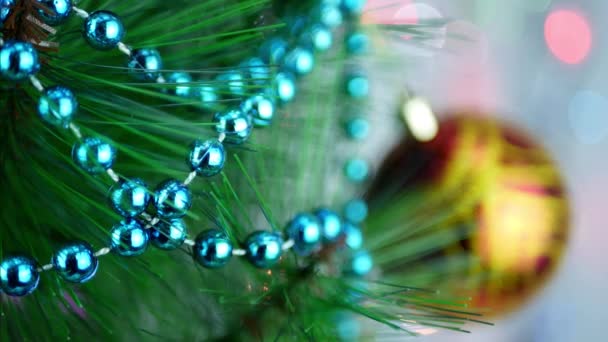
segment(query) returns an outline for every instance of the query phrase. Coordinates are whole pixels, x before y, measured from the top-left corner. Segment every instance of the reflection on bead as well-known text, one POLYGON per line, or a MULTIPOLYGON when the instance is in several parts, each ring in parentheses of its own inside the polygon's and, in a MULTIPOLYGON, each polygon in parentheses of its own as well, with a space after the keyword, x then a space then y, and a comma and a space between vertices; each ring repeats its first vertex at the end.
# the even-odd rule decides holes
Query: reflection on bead
POLYGON ((62 86, 56 86, 45 89, 39 100, 38 107, 38 112, 42 120, 54 126, 67 128, 71 122, 77 110, 78 106, 77 100, 71 90, 62 86))
POLYGON ((29 43, 11 40, 6 42, 0 48, 0 73, 4 78, 15 81, 21 81, 32 75, 36 74, 40 70, 40 65, 37 52, 33 46, 29 43))
POLYGON ((15 4, 15 0, 0 0, 0 28, 2 28, 4 22, 11 12, 15 4))
POLYGON ((184 242, 187 236, 187 229, 183 219, 172 219, 167 221, 161 221, 154 226, 150 231, 150 241, 157 248, 165 250, 173 250, 181 246, 184 242))
POLYGON ((309 73, 313 70, 314 64, 314 56, 310 50, 300 47, 296 47, 287 54, 285 58, 285 67, 290 71, 297 75, 305 75, 309 73))
POLYGON ((113 227, 111 231, 111 247, 114 252, 122 256, 132 256, 141 255, 146 249, 148 241, 148 235, 145 230, 144 227, 134 220, 127 220, 121 222, 113 227))
POLYGON ((188 97, 191 95, 192 81, 192 77, 188 73, 180 72, 174 72, 168 76, 167 81, 166 79, 167 85, 171 86, 169 90, 168 89, 169 94, 182 97, 188 97))
POLYGON ((192 203, 192 198, 189 189, 182 183, 174 179, 168 179, 159 185, 156 189, 154 203, 157 211, 157 215, 164 218, 176 218, 183 217, 191 207, 192 203))
POLYGON ((269 81, 270 73, 268 66, 264 63, 262 59, 255 57, 248 59, 241 63, 241 71, 245 76, 246 81, 250 83, 255 85, 262 86, 266 85, 269 81))
POLYGON ((333 40, 332 34, 329 29, 322 25, 317 24, 313 26, 305 32, 302 36, 301 40, 302 40, 301 44, 308 49, 323 52, 321 51, 326 51, 331 47, 333 40))
POLYGON ((52 264, 54 269, 64 280, 75 283, 83 283, 89 280, 95 275, 98 268, 98 261, 91 246, 84 242, 75 242, 67 245, 58 250, 52 257, 52 264))
POLYGON ((117 15, 109 11, 102 10, 91 13, 84 23, 84 36, 86 41, 93 47, 100 50, 106 50, 115 48, 125 35, 125 30, 122 22, 117 15))
POLYGON ((133 50, 127 64, 130 74, 134 77, 140 80, 151 81, 155 81, 159 76, 163 66, 160 54, 156 49, 145 48, 133 50))
POLYGON ((357 15, 361 14, 364 8, 367 1, 368 0, 342 0, 342 2, 341 7, 344 12, 350 15, 357 15))
POLYGON ((359 55, 367 53, 369 49, 369 40, 368 36, 364 33, 360 31, 353 31, 346 35, 345 39, 345 43, 348 53, 355 55, 359 55))
POLYGON ((242 103, 241 108, 245 114, 249 115, 253 119, 253 123, 257 126, 268 126, 272 121, 274 114, 275 110, 273 101, 265 95, 257 95, 248 99, 242 103))
POLYGON ((116 151, 114 147, 107 143, 97 138, 88 137, 77 143, 72 150, 72 158, 77 165, 90 174, 98 174, 103 172, 112 167, 116 157, 116 151))
POLYGON ((366 180, 369 174, 369 167, 367 162, 362 159, 355 158, 347 161, 345 165, 344 171, 349 180, 356 182, 362 182, 366 180))
POLYGON ((218 140, 212 139, 206 141, 196 140, 191 146, 188 158, 188 163, 192 171, 196 171, 198 175, 205 177, 210 177, 215 175, 222 171, 226 158, 226 153, 224 147, 218 140))
POLYGON ((217 105, 219 99, 218 90, 213 86, 204 84, 197 87, 195 91, 195 96, 200 99, 202 108, 208 110, 213 110, 217 105))
POLYGON ((350 139, 357 140, 364 140, 368 136, 369 130, 369 124, 367 120, 363 118, 352 118, 345 123, 345 128, 347 135, 350 139))
POLYGON ((244 78, 240 72, 236 71, 229 71, 218 75, 217 80, 221 82, 219 86, 221 90, 220 91, 220 96, 227 99, 233 99, 236 97, 240 97, 244 95, 246 90, 244 78))
POLYGON ((275 37, 270 39, 263 43, 260 49, 260 55, 265 62, 270 65, 278 65, 282 63, 288 48, 288 43, 282 38, 275 37))
POLYGON ((39 9, 38 12, 42 20, 46 23, 50 25, 57 25, 63 23, 69 16, 71 12, 72 8, 72 0, 36 0, 44 6, 44 9, 39 9))
POLYGON ((234 109, 224 113, 217 113, 214 118, 214 121, 216 125, 216 130, 218 133, 226 135, 226 141, 235 144, 243 144, 249 137, 252 130, 252 123, 251 118, 239 109, 234 109))
POLYGON ((326 208, 322 208, 315 211, 314 214, 320 222, 321 228, 321 234, 325 242, 336 242, 342 233, 342 222, 338 214, 326 208))
POLYGON ((308 214, 299 214, 287 225, 286 232, 287 236, 294 241, 293 251, 302 256, 306 256, 311 254, 319 247, 321 240, 321 227, 319 222, 315 216, 308 214))
POLYGON ((368 274, 372 270, 373 266, 373 260, 370 254, 366 251, 361 250, 355 253, 350 261, 350 271, 356 275, 360 276, 364 276, 368 274))
POLYGON ((272 92, 273 98, 277 99, 279 103, 287 103, 293 100, 295 96, 297 88, 295 78, 293 74, 289 72, 279 72, 275 77, 273 81, 272 92))
POLYGON ((226 234, 218 229, 211 229, 200 233, 197 237, 193 249, 193 256, 196 261, 205 267, 212 268, 216 268, 224 266, 229 261, 232 255, 233 246, 226 234))
POLYGON ((346 204, 344 209, 344 213, 346 220, 357 224, 363 222, 367 216, 368 212, 368 207, 365 201, 359 199, 355 199, 350 201, 346 204))
POLYGON ((110 191, 110 203, 112 207, 117 213, 126 218, 135 217, 142 213, 147 207, 150 197, 147 187, 143 180, 135 178, 136 179, 122 180, 113 186, 110 191))
POLYGON ((12 256, 4 259, 0 264, 0 289, 6 294, 10 296, 24 296, 32 292, 37 288, 40 278, 35 261, 28 257, 20 256, 12 256))
POLYGON ((353 250, 357 250, 362 247, 363 243, 363 235, 359 227, 358 227, 353 224, 348 222, 344 222, 343 226, 345 235, 345 242, 346 246, 353 250))
POLYGON ((367 96, 369 91, 369 85, 368 78, 364 75, 355 73, 347 75, 346 81, 345 88, 348 95, 354 98, 363 98, 367 96))
POLYGON ((282 248, 283 240, 280 234, 263 231, 259 231, 250 235, 245 244, 245 248, 247 252, 247 256, 250 262, 257 267, 262 268, 269 268, 275 265, 279 260, 282 254, 282 248))

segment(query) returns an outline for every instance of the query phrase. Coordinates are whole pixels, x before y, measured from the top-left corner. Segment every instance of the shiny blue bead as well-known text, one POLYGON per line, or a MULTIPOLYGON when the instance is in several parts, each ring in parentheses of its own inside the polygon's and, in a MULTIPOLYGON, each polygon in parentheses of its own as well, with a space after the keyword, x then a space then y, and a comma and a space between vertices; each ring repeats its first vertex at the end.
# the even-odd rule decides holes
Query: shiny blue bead
POLYGON ((368 136, 369 130, 369 124, 367 120, 363 118, 352 118, 345 123, 345 128, 347 135, 350 139, 357 140, 364 140, 368 136))
POLYGON ((296 95, 297 87, 295 78, 293 74, 289 72, 278 72, 274 78, 271 93, 272 97, 278 102, 284 104, 292 101, 296 95))
POLYGON ((40 70, 40 65, 37 52, 33 46, 29 43, 11 40, 4 43, 0 48, 0 73, 4 78, 15 81, 20 81, 25 79, 32 75, 36 74, 40 70))
POLYGON ((67 245, 58 250, 53 256, 51 261, 53 268, 64 280, 75 283, 83 283, 91 279, 96 274, 98 267, 98 260, 91 246, 84 242, 75 242, 67 245))
POLYGON ((166 83, 171 86, 168 92, 172 95, 183 97, 188 97, 191 95, 192 87, 191 82, 192 84, 192 77, 188 73, 180 72, 174 72, 167 77, 166 83))
POLYGON ((321 234, 324 241, 329 243, 337 241, 341 235, 343 231, 342 222, 338 214, 326 208, 322 208, 315 211, 314 214, 319 221, 321 226, 321 234))
POLYGON ((77 165, 90 174, 98 174, 104 172, 113 166, 117 153, 115 148, 111 145, 97 138, 88 137, 75 144, 74 148, 72 150, 72 158, 77 165))
POLYGON ((342 12, 341 12, 339 7, 331 4, 325 3, 318 7, 315 12, 317 17, 319 18, 319 22, 329 28, 333 29, 342 24, 343 20, 342 12))
POLYGON ((254 85, 263 86, 270 82, 270 71, 268 67, 261 58, 254 57, 248 59, 241 63, 241 71, 245 76, 246 81, 254 85))
POLYGON ((318 24, 313 26, 305 32, 302 36, 301 40, 301 44, 308 49, 322 52, 329 50, 333 43, 333 39, 331 31, 327 27, 318 24))
POLYGON ((122 256, 134 256, 141 255, 146 250, 148 242, 148 235, 144 227, 134 220, 123 221, 112 227, 111 234, 111 247, 114 252, 122 256))
POLYGON ((353 55, 359 55, 367 53, 369 50, 369 37, 364 33, 360 31, 353 31, 346 35, 345 39, 345 43, 347 52, 353 55))
POLYGON ((363 98, 367 96, 369 92, 369 83, 368 79, 365 75, 354 73, 356 74, 349 74, 346 78, 346 82, 345 86, 347 94, 353 98, 363 98))
POLYGON ((365 201, 357 199, 356 200, 352 200, 348 202, 345 206, 344 211, 344 215, 346 220, 354 223, 360 223, 364 221, 368 214, 368 207, 365 201))
POLYGON ((122 180, 111 188, 109 197, 112 208, 120 215, 127 218, 135 217, 142 213, 146 208, 150 199, 150 195, 146 186, 143 180, 135 178, 135 179, 122 180))
POLYGON ((183 217, 191 207, 192 203, 192 197, 188 188, 180 182, 174 179, 169 179, 160 184, 156 189, 154 203, 157 211, 157 215, 163 218, 176 218, 183 217))
POLYGON ((205 177, 210 177, 216 175, 221 172, 224 166, 226 158, 226 153, 224 147, 218 140, 212 139, 204 141, 197 140, 190 146, 190 153, 188 157, 188 163, 192 171, 196 171, 198 175, 205 177))
POLYGON ((72 8, 72 0, 36 0, 44 6, 44 9, 39 9, 38 11, 41 18, 44 22, 50 25, 57 25, 63 23, 69 16, 71 12, 72 8))
POLYGON ((201 102, 201 108, 208 110, 213 110, 217 105, 220 98, 217 89, 213 86, 205 84, 196 87, 195 96, 199 98, 201 102))
POLYGON ((305 75, 309 73, 313 70, 315 62, 313 53, 309 50, 301 47, 296 47, 287 54, 285 58, 285 67, 290 71, 299 76, 305 75))
POLYGON ((253 119, 253 123, 257 126, 261 127, 270 125, 274 116, 275 110, 275 106, 272 100, 268 97, 264 95, 257 95, 248 99, 242 103, 241 108, 244 113, 248 115, 253 119))
POLYGON ((128 60, 127 66, 131 75, 137 79, 145 81, 155 81, 160 75, 160 71, 162 70, 163 66, 162 60, 159 52, 156 49, 145 48, 134 50, 128 60))
POLYGON ((261 268, 269 268, 275 265, 279 260, 282 254, 283 239, 280 234, 264 231, 258 231, 249 236, 245 243, 245 247, 249 261, 255 266, 261 268))
POLYGON ((251 133, 253 124, 250 117, 241 110, 239 109, 234 109, 224 113, 217 113, 214 118, 214 121, 216 125, 216 130, 218 133, 226 135, 226 141, 235 144, 242 144, 248 139, 251 133))
POLYGON ((245 95, 246 90, 246 86, 245 81, 243 76, 240 72, 236 71, 229 71, 218 75, 217 79, 219 82, 220 94, 223 98, 228 99, 233 99, 236 97, 240 97, 245 95))
POLYGON ((218 268, 224 266, 231 259, 233 247, 229 239, 225 233, 216 229, 211 229, 200 233, 196 238, 193 248, 193 256, 196 261, 205 267, 212 268, 218 268))
POLYGON ((367 162, 363 159, 353 158, 355 159, 348 160, 345 165, 344 172, 348 179, 354 182, 361 182, 365 181, 368 177, 369 173, 369 166, 367 162))
POLYGON ((13 257, 8 257, 0 263, 0 289, 6 294, 10 296, 24 296, 34 291, 39 284, 40 276, 37 270, 36 262, 30 258, 22 256, 11 256, 13 257))
POLYGON ((184 242, 187 236, 187 229, 183 219, 172 219, 167 221, 161 221, 154 226, 150 231, 150 242, 156 247, 163 250, 174 250, 181 246, 184 242))
POLYGON ((71 90, 62 86, 54 86, 44 90, 44 91, 38 102, 38 112, 42 120, 54 126, 66 128, 68 127, 77 111, 78 105, 76 98, 71 90))
POLYGON ((270 39, 263 43, 260 49, 260 55, 265 62, 270 65, 278 65, 282 63, 285 56, 287 52, 288 47, 288 43, 282 38, 275 37, 270 39))
POLYGON ((115 48, 124 37, 125 31, 123 24, 116 14, 102 10, 91 13, 84 23, 84 39, 93 47, 100 50, 106 50, 115 48))
POLYGON ((367 251, 362 250, 356 252, 351 258, 349 267, 351 272, 358 276, 364 276, 368 274, 372 270, 373 266, 373 260, 371 256, 367 251))
POLYGON ((353 224, 348 222, 343 222, 343 226, 345 237, 345 242, 346 246, 353 250, 357 250, 363 246, 363 235, 359 227, 353 224))
POLYGON ((290 221, 286 228, 286 235, 295 242, 294 243, 293 249, 295 253, 302 256, 306 256, 311 254, 320 246, 321 238, 322 238, 321 225, 315 216, 308 214, 299 214, 290 221))
POLYGON ((366 4, 367 0, 342 0, 341 7, 342 10, 348 15, 360 15, 362 12, 366 4))
POLYGON ((0 28, 4 27, 3 26, 4 21, 7 19, 11 12, 15 4, 15 0, 0 0, 0 28))

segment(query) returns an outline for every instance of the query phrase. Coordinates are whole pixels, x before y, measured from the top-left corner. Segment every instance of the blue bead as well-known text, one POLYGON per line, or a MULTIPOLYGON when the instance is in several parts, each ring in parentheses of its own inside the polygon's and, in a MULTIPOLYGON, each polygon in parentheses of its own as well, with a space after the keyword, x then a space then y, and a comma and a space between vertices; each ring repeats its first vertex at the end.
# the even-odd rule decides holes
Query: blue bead
POLYGON ((321 233, 324 241, 329 243, 337 241, 341 235, 343 231, 342 222, 338 214, 326 208, 322 208, 315 211, 314 214, 320 222, 321 228, 321 233))
POLYGON ((36 262, 30 258, 22 256, 13 256, 7 258, 0 263, 0 289, 6 294, 10 296, 24 296, 34 291, 39 284, 40 276, 37 270, 36 262))
POLYGON ((360 223, 364 221, 368 214, 368 207, 365 201, 357 199, 356 200, 352 200, 348 202, 345 206, 344 211, 345 218, 349 221, 355 223, 360 223))
POLYGON ((171 85, 171 89, 168 90, 169 94, 182 97, 188 97, 191 95, 192 87, 191 82, 192 84, 192 77, 188 73, 180 72, 174 72, 168 76, 167 81, 166 79, 167 85, 171 85))
POLYGON ((91 246, 84 242, 75 242, 67 245, 58 250, 52 257, 52 263, 53 267, 64 280, 75 283, 83 283, 91 279, 96 274, 98 267, 98 260, 91 246))
POLYGON ((348 137, 354 140, 364 140, 368 136, 369 130, 369 124, 367 120, 363 118, 352 118, 346 122, 345 127, 346 132, 348 137))
POLYGON ((71 90, 62 86, 56 86, 45 89, 39 100, 38 107, 38 112, 42 120, 54 126, 66 128, 68 127, 77 111, 78 105, 76 98, 71 90))
POLYGON ((184 242, 187 236, 187 227, 182 219, 172 219, 167 221, 161 221, 154 226, 150 231, 150 242, 156 247, 163 250, 174 250, 181 246, 184 242))
POLYGON ((344 222, 343 225, 345 237, 345 242, 346 246, 353 250, 357 250, 363 246, 363 235, 359 227, 353 224, 348 222, 344 222))
POLYGON ((342 0, 342 2, 341 7, 344 12, 349 15, 357 15, 361 14, 364 8, 367 1, 368 0, 342 0))
POLYGON ((369 173, 369 167, 367 161, 360 159, 356 158, 347 161, 345 165, 344 171, 348 179, 354 182, 361 182, 365 181, 368 177, 369 173))
POLYGON ((245 95, 246 90, 246 86, 245 81, 243 76, 240 72, 236 71, 229 71, 218 75, 217 79, 219 82, 220 94, 223 98, 228 99, 233 99, 236 97, 240 97, 245 95))
POLYGON ((315 216, 308 214, 299 214, 286 226, 286 235, 294 241, 293 251, 299 255, 304 256, 311 255, 320 245, 322 235, 320 223, 315 216))
POLYGON ((262 268, 269 268, 275 265, 279 260, 282 254, 283 239, 280 234, 264 231, 258 231, 249 236, 245 243, 245 248, 247 252, 247 256, 250 262, 257 267, 262 268))
POLYGON ((205 267, 212 268, 218 268, 224 266, 231 259, 233 247, 229 239, 225 233, 216 229, 211 229, 200 233, 197 237, 193 249, 193 256, 196 261, 205 267))
POLYGON ((296 47, 287 54, 285 58, 285 67, 290 71, 295 74, 300 76, 305 75, 309 73, 313 70, 314 64, 314 57, 313 53, 309 50, 301 47, 296 47))
POLYGON ((71 12, 72 8, 72 0, 36 0, 44 6, 44 9, 39 9, 38 11, 41 18, 44 22, 50 25, 57 25, 63 23, 69 16, 71 12))
POLYGON ((155 191, 155 201, 154 203, 157 211, 157 215, 163 218, 176 218, 183 217, 191 207, 192 203, 192 198, 189 189, 182 183, 174 179, 169 179, 160 184, 155 191))
POLYGON ((148 81, 155 81, 160 75, 160 71, 162 70, 163 66, 162 60, 159 52, 156 49, 145 48, 133 50, 127 64, 129 71, 136 79, 148 81))
POLYGON ((243 144, 249 137, 252 130, 252 123, 251 118, 239 109, 234 109, 224 113, 217 113, 214 118, 214 121, 216 125, 216 130, 218 133, 226 135, 226 141, 235 144, 243 144))
POLYGON ((371 256, 367 251, 362 250, 355 253, 350 261, 350 270, 356 275, 360 276, 364 276, 368 274, 372 270, 373 266, 373 260, 371 256))
POLYGON ((261 58, 254 57, 248 59, 241 63, 241 71, 245 76, 246 81, 254 85, 265 86, 269 81, 270 75, 270 71, 268 67, 261 58))
POLYGON ((353 31, 346 35, 345 39, 345 43, 347 52, 353 55, 359 55, 367 53, 369 49, 369 40, 368 36, 364 33, 360 31, 353 31))
POLYGON ((293 74, 289 72, 280 72, 274 77, 272 89, 272 94, 273 98, 279 102, 284 104, 289 102, 293 100, 295 96, 297 89, 296 82, 295 78, 293 74))
POLYGON ((253 119, 253 123, 257 126, 261 127, 270 125, 274 116, 275 110, 275 106, 272 100, 268 97, 264 95, 257 95, 250 98, 243 102, 241 106, 242 111, 253 119))
POLYGON ((127 221, 122 221, 113 227, 111 231, 111 247, 114 252, 122 256, 132 256, 141 255, 146 250, 148 242, 148 235, 144 227, 134 220, 125 220, 127 221))
POLYGON ((82 169, 91 174, 98 174, 104 172, 113 166, 117 153, 115 148, 111 145, 97 138, 86 137, 80 142, 76 143, 72 151, 72 157, 75 163, 82 169))
POLYGON ((265 62, 270 65, 278 65, 282 63, 288 48, 288 43, 282 38, 275 37, 270 39, 263 43, 260 49, 260 55, 265 62))
POLYGON ((0 48, 0 73, 4 78, 15 81, 20 81, 25 79, 32 75, 36 74, 40 70, 40 65, 37 52, 33 46, 29 43, 17 41, 7 41, 0 48))
POLYGON ((319 6, 315 12, 319 19, 319 22, 329 28, 335 28, 343 23, 343 18, 342 13, 338 6, 326 3, 319 6))
POLYGON ((196 86, 195 95, 200 99, 202 108, 208 110, 213 110, 217 106, 219 98, 218 91, 214 86, 204 84, 197 87, 196 86))
POLYGON ((226 153, 224 147, 218 140, 212 139, 206 141, 196 140, 191 146, 188 158, 188 163, 192 171, 196 171, 198 175, 205 177, 210 177, 216 175, 221 172, 224 166, 226 158, 226 153))
POLYGON ((122 180, 111 188, 109 197, 112 208, 120 215, 127 218, 135 217, 142 213, 146 208, 150 199, 150 195, 146 186, 143 180, 135 178, 136 179, 122 180))
POLYGON ((308 49, 312 50, 321 51, 325 51, 329 50, 333 43, 333 39, 331 31, 327 27, 318 24, 313 26, 305 32, 302 36, 301 40, 301 44, 308 49))
POLYGON ((357 74, 351 74, 347 76, 346 81, 345 87, 348 95, 354 98, 363 98, 367 96, 369 92, 369 83, 368 78, 364 75, 355 73, 357 74))
POLYGON ((3 26, 4 21, 7 19, 11 12, 15 4, 15 0, 0 0, 0 28, 4 27, 3 26))
POLYGON ((106 50, 115 48, 124 37, 125 31, 123 24, 116 14, 102 10, 91 13, 84 23, 84 36, 86 41, 93 47, 100 50, 106 50))

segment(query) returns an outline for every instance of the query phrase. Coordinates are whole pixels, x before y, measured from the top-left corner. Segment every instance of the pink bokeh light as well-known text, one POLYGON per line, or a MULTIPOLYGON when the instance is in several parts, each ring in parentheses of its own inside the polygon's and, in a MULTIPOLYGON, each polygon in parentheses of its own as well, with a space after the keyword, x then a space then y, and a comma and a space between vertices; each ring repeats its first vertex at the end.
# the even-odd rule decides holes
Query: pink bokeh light
POLYGON ((567 64, 578 64, 585 60, 591 50, 592 44, 592 34, 590 26, 586 18, 581 14, 575 11, 569 10, 557 10, 550 13, 545 22, 545 38, 547 46, 553 55, 559 60, 567 64))

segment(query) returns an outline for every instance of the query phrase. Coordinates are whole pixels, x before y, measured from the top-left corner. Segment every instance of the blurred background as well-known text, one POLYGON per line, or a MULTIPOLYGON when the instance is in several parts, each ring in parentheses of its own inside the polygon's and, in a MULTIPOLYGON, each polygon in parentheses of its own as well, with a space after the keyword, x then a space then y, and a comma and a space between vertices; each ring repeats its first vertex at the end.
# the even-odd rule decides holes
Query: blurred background
POLYGON ((424 337, 422 341, 605 341, 605 328, 603 324, 608 316, 604 310, 608 303, 604 290, 608 284, 604 253, 608 244, 608 235, 605 231, 604 195, 608 188, 608 163, 605 153, 608 147, 608 65, 608 37, 605 32, 605 17, 608 12, 608 0, 470 0, 369 0, 364 19, 368 22, 391 24, 423 22, 442 18, 449 21, 444 28, 431 28, 434 37, 423 48, 406 40, 396 48, 404 48, 404 62, 410 65, 415 58, 416 67, 403 70, 404 86, 428 99, 437 114, 468 110, 509 121, 525 131, 549 151, 563 176, 571 209, 570 233, 563 261, 552 278, 530 299, 525 299, 515 311, 493 316, 494 327, 473 327, 470 335, 441 332, 424 337))

